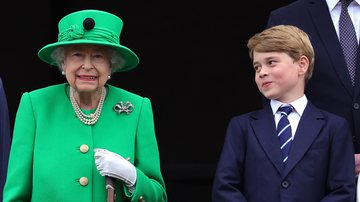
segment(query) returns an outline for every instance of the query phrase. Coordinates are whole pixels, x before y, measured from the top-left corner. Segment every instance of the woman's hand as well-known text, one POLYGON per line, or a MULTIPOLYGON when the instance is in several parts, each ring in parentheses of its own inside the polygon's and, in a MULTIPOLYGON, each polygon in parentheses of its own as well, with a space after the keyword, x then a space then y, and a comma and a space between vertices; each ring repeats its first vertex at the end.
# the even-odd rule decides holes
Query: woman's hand
POLYGON ((116 178, 121 180, 125 182, 127 187, 131 187, 135 185, 137 176, 136 169, 134 165, 133 165, 127 160, 121 156, 115 153, 109 151, 105 149, 94 149, 94 153, 95 161, 96 166, 102 176, 108 176, 116 178))

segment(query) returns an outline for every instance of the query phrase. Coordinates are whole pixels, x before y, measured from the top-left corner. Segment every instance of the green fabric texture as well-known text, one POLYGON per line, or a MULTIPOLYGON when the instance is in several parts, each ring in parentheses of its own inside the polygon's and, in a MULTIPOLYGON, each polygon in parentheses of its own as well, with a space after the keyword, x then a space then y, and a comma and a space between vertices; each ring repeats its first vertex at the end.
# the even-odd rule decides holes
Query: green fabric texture
POLYGON ((146 201, 166 202, 167 198, 164 181, 160 169, 160 160, 153 121, 153 114, 151 104, 149 99, 110 85, 106 85, 108 92, 105 100, 100 118, 96 124, 92 126, 85 125, 76 117, 68 96, 68 84, 60 84, 33 91, 24 93, 21 99, 14 128, 12 147, 10 155, 7 179, 4 190, 3 202, 18 201, 49 202, 71 202, 75 201, 98 202, 106 202, 105 178, 99 174, 95 164, 93 148, 102 148, 107 149, 126 158, 130 157, 130 162, 134 164, 137 169, 137 180, 135 190, 131 195, 123 191, 125 186, 120 180, 116 180, 117 201, 138 201, 141 196, 146 201), (119 101, 130 101, 135 107, 130 114, 123 113, 117 114, 112 107, 119 101), (79 183, 80 177, 87 177, 88 183, 85 187, 79 183), (89 148, 88 152, 80 152, 81 145, 87 145, 89 148))

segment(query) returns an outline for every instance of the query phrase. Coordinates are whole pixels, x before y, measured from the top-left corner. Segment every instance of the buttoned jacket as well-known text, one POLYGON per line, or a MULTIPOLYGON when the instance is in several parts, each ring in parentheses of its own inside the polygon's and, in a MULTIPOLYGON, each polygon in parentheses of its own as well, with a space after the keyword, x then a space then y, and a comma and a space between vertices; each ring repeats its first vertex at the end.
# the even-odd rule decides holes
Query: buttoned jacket
POLYGON ((106 198, 105 179, 99 173, 96 167, 94 157, 94 148, 103 148, 129 159, 135 165, 137 172, 136 188, 131 196, 124 185, 120 180, 116 180, 116 201, 137 201, 141 198, 146 201, 167 201, 164 182, 160 168, 160 161, 154 126, 151 103, 149 99, 110 85, 106 85, 107 93, 99 120, 94 126, 84 124, 77 118, 69 98, 69 84, 59 84, 30 92, 26 92, 22 95, 15 122, 12 147, 10 154, 8 176, 4 191, 4 202, 17 201, 50 202, 83 201, 105 202, 106 198), (115 111, 114 106, 120 102, 133 104, 132 112, 128 114, 123 111, 115 111))
POLYGON ((269 103, 263 109, 235 117, 230 121, 227 131, 225 140, 214 179, 212 198, 213 202, 235 201, 240 202, 315 202, 323 201, 340 202, 350 202, 355 200, 355 174, 353 148, 351 144, 351 135, 349 127, 345 119, 339 116, 320 110, 308 102, 298 125, 286 164, 283 164, 279 141, 276 131, 274 117, 269 103))

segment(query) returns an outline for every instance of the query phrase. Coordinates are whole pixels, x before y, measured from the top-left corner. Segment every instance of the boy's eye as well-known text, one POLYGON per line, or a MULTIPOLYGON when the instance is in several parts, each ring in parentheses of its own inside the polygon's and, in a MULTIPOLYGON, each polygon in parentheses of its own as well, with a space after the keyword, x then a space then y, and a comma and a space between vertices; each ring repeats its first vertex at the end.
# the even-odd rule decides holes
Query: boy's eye
POLYGON ((276 61, 274 60, 269 60, 268 63, 270 65, 272 65, 276 63, 276 61))

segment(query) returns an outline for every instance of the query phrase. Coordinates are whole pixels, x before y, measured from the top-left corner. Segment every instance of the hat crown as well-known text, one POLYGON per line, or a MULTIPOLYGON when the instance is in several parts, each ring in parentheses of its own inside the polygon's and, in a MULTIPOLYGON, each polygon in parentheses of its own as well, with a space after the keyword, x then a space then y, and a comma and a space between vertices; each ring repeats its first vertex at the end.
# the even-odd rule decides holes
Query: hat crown
POLYGON ((122 30, 123 24, 122 20, 117 16, 107 12, 98 10, 83 10, 76 12, 72 13, 65 16, 59 21, 58 26, 59 33, 58 37, 58 41, 69 41, 79 39, 90 39, 96 41, 106 41, 111 42, 116 44, 120 44, 120 34, 122 30))

